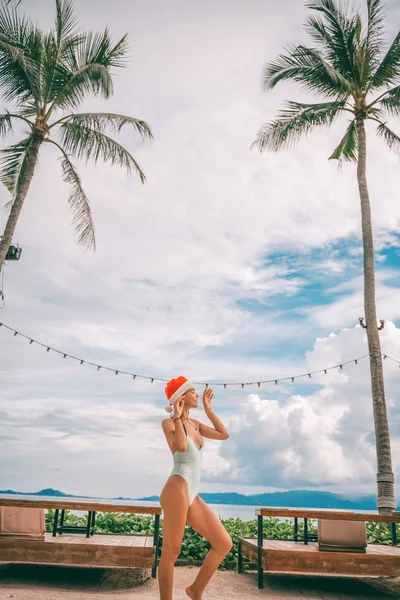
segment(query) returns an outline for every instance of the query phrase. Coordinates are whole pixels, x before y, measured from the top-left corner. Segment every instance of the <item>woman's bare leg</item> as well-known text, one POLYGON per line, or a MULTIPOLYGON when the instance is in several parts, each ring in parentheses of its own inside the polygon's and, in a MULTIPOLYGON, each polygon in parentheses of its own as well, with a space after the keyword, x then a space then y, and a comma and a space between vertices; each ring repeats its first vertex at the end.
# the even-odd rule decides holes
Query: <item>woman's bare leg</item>
POLYGON ((186 588, 187 595, 193 600, 201 600, 205 588, 225 556, 228 554, 232 547, 232 541, 228 533, 213 511, 210 508, 198 495, 189 508, 187 519, 189 523, 199 534, 207 539, 212 547, 208 553, 201 568, 200 569, 194 582, 186 588))
POLYGON ((188 506, 188 491, 186 482, 180 475, 174 475, 169 478, 162 491, 160 497, 160 503, 163 510, 163 528, 162 551, 158 571, 158 580, 159 584, 160 600, 172 600, 174 565, 179 555, 181 547, 187 518, 188 506))

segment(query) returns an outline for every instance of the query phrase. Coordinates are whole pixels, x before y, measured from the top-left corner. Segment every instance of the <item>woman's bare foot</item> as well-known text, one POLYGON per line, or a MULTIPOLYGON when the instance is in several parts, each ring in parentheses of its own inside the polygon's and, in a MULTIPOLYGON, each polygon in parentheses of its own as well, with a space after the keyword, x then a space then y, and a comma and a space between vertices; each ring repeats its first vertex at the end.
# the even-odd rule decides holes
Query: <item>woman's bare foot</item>
POLYGON ((196 594, 196 593, 192 588, 192 586, 187 586, 185 590, 187 595, 192 599, 190 600, 202 600, 202 595, 196 594))

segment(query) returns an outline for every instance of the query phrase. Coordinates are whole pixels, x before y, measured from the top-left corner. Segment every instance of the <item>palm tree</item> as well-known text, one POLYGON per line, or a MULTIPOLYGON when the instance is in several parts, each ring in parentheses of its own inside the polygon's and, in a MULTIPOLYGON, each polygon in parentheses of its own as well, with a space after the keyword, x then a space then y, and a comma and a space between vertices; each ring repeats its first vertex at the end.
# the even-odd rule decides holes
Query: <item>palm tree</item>
POLYGON ((315 127, 330 125, 342 115, 348 115, 350 122, 342 139, 329 158, 341 161, 357 161, 357 175, 361 209, 364 268, 364 305, 369 354, 377 456, 378 509, 382 513, 388 513, 396 509, 390 442, 385 396, 381 350, 377 323, 375 297, 374 249, 369 196, 366 175, 366 140, 365 121, 370 120, 377 124, 377 134, 384 139, 390 149, 400 151, 400 138, 387 126, 387 116, 400 116, 400 32, 384 54, 382 53, 384 30, 383 24, 384 16, 383 2, 379 0, 367 0, 365 17, 333 0, 311 0, 305 5, 314 12, 306 21, 306 28, 314 43, 314 47, 299 45, 281 55, 273 62, 266 65, 263 77, 266 89, 273 89, 280 81, 289 80, 295 81, 311 92, 322 95, 321 102, 314 105, 288 101, 276 120, 265 124, 259 131, 253 145, 261 151, 269 150, 276 151, 289 146, 315 127))
POLYGON ((131 127, 144 138, 152 137, 148 123, 131 117, 113 113, 76 113, 77 108, 89 96, 109 97, 113 94, 112 69, 124 66, 127 49, 127 36, 114 43, 108 29, 100 33, 84 32, 79 29, 71 0, 56 0, 56 20, 54 29, 44 33, 27 18, 19 15, 18 9, 0 2, 0 94, 5 102, 14 107, 0 115, 0 135, 4 136, 12 130, 14 124, 22 124, 24 138, 0 151, 0 179, 12 195, 8 205, 10 212, 0 244, 0 272, 12 239, 22 207, 38 162, 39 152, 43 144, 50 144, 59 150, 63 180, 70 185, 69 201, 79 242, 87 248, 96 248, 92 212, 79 175, 70 156, 87 161, 99 159, 125 168, 129 174, 135 170, 143 183, 146 179, 143 172, 131 154, 109 134, 120 132, 124 127, 131 127))

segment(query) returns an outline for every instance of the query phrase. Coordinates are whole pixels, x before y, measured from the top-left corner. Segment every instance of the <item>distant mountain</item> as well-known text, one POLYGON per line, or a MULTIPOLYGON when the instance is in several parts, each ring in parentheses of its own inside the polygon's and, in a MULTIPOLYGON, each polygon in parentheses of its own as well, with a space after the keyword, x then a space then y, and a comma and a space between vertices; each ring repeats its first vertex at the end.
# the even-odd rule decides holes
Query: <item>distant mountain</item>
MULTIPOLYGON (((281 507, 304 508, 322 508, 356 510, 376 510, 376 496, 372 495, 368 496, 350 497, 343 495, 320 491, 300 490, 291 490, 291 491, 257 494, 255 495, 245 495, 237 493, 204 493, 199 495, 206 501, 211 504, 240 505, 281 507)), ((10 490, 0 490, 0 494, 6 494, 40 496, 56 497, 83 498, 92 499, 95 497, 85 496, 77 496, 49 488, 34 492, 27 493, 10 490)), ((159 496, 153 495, 153 496, 131 499, 133 498, 112 498, 116 500, 137 501, 150 501, 154 502, 159 501, 159 496)))
MULTIPOLYGON (((376 510, 377 507, 376 496, 347 497, 343 495, 335 494, 329 492, 302 490, 290 490, 292 491, 259 494, 253 495, 244 495, 236 493, 206 493, 200 494, 204 501, 211 504, 244 505, 278 507, 344 509, 349 510, 376 510)), ((146 498, 140 498, 136 500, 158 500, 158 496, 153 496, 146 498)))
POLYGON ((0 494, 24 495, 35 496, 59 497, 65 497, 72 498, 76 497, 83 498, 92 498, 89 496, 78 496, 70 494, 66 494, 63 492, 50 488, 46 488, 37 492, 23 492, 11 490, 0 490, 0 494))

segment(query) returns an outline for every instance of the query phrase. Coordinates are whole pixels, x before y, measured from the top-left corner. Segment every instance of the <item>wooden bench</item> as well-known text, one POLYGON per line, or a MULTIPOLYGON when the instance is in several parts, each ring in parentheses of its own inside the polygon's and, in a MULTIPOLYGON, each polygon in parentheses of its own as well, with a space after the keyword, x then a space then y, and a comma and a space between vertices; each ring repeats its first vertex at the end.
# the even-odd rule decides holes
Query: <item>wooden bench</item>
POLYGON ((252 563, 257 565, 258 581, 258 588, 263 589, 263 572, 288 573, 326 574, 362 576, 400 576, 400 547, 397 547, 396 524, 400 524, 400 512, 389 515, 383 515, 376 513, 361 513, 315 509, 297 509, 266 507, 255 509, 258 522, 258 533, 257 538, 247 538, 239 537, 238 544, 238 573, 243 572, 243 558, 247 559, 252 563), (317 542, 310 542, 307 523, 309 519, 325 519, 343 521, 355 521, 389 523, 391 529, 392 545, 376 544, 367 544, 366 553, 325 551, 319 551, 317 542), (273 517, 295 518, 294 540, 276 540, 264 539, 263 532, 263 517, 273 517), (299 518, 304 520, 304 530, 303 543, 298 540, 297 522, 299 518))
POLYGON ((109 502, 96 502, 72 500, 18 499, 0 498, 0 506, 52 509, 56 511, 56 523, 58 519, 58 512, 63 510, 84 511, 89 513, 104 512, 117 512, 135 514, 145 514, 154 515, 155 519, 154 528, 154 536, 133 535, 95 534, 88 538, 78 534, 57 536, 51 533, 47 533, 44 541, 4 538, 0 538, 0 563, 36 563, 83 566, 152 568, 152 578, 156 578, 161 507, 125 504, 109 502))

